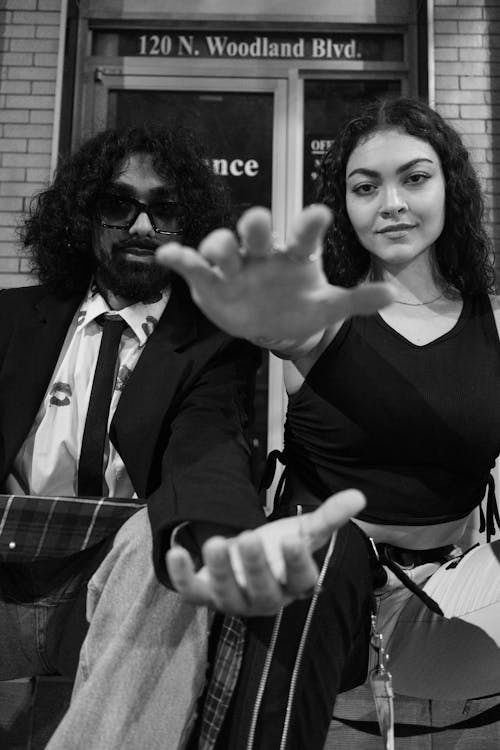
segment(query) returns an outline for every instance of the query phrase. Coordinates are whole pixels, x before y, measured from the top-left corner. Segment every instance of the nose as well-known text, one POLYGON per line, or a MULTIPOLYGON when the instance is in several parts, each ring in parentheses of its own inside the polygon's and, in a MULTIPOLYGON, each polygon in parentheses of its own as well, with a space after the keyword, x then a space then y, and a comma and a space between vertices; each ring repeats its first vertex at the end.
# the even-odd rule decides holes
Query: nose
POLYGON ((129 228, 129 233, 133 235, 150 236, 155 236, 155 232, 152 225, 148 215, 146 211, 142 211, 137 217, 133 225, 129 228))
POLYGON ((392 216, 399 216, 408 210, 408 206, 400 193, 400 191, 393 187, 388 187, 382 194, 383 198, 380 213, 383 218, 389 218, 392 216))

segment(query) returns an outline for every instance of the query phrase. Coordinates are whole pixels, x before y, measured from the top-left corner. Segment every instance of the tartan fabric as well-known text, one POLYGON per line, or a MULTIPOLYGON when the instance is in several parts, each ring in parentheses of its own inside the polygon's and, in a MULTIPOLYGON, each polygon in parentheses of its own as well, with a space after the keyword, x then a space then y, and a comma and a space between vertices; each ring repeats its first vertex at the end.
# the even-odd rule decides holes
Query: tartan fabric
POLYGON ((67 557, 72 554, 87 549, 115 533, 128 518, 145 505, 139 501, 123 498, 43 497, 45 496, 11 495, 0 494, 0 562, 29 562, 67 557))
POLYGON ((237 680, 243 656, 246 627, 243 618, 226 616, 223 622, 217 648, 214 666, 203 708, 198 750, 213 750, 223 723, 237 680))

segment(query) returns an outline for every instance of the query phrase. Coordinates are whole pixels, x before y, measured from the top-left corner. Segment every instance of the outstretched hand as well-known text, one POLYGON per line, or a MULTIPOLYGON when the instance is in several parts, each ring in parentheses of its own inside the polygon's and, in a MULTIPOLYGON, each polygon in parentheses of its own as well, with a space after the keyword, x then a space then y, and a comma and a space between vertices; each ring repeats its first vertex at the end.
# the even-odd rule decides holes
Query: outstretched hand
POLYGON ((194 301, 215 324, 233 336, 245 338, 269 348, 282 341, 301 342, 352 315, 373 313, 391 302, 393 296, 390 287, 382 283, 365 284, 353 289, 346 289, 329 285, 322 268, 321 255, 322 239, 331 220, 331 213, 325 205, 313 205, 303 210, 297 218, 286 246, 278 249, 274 246, 270 211, 256 206, 244 213, 238 224, 239 243, 235 235, 227 229, 216 229, 202 241, 197 251, 173 242, 158 248, 157 261, 183 276, 190 288, 194 301))
POLYGON ((312 553, 329 542, 333 534, 353 516, 357 515, 366 503, 363 496, 358 490, 348 490, 332 496, 315 511, 270 522, 252 531, 245 531, 235 538, 212 537, 203 546, 204 567, 196 572, 188 551, 182 547, 173 547, 167 554, 167 567, 173 585, 185 600, 194 604, 210 605, 228 614, 248 616, 271 615, 294 600, 311 594, 317 582, 318 572, 312 553))

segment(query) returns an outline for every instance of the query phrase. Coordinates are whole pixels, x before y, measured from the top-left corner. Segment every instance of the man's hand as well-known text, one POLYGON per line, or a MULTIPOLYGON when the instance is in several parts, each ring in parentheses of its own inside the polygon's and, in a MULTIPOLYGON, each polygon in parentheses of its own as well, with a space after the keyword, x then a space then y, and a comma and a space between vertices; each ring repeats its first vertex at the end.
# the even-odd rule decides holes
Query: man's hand
POLYGON ((157 250, 157 260, 183 276, 190 288, 194 301, 217 326, 234 336, 248 339, 270 349, 279 348, 282 342, 299 344, 348 317, 357 314, 370 314, 390 303, 393 297, 390 287, 382 283, 363 284, 351 290, 329 285, 322 269, 321 256, 322 239, 331 219, 331 213, 325 205, 313 205, 303 210, 295 223, 286 247, 278 249, 273 244, 271 216, 267 209, 255 207, 244 213, 238 224, 241 246, 233 233, 226 229, 218 229, 208 235, 200 244, 199 252, 172 242, 157 250))
POLYGON ((184 547, 176 547, 167 552, 167 566, 172 583, 184 599, 195 604, 210 605, 229 614, 246 616, 271 615, 294 600, 311 594, 317 582, 318 570, 312 556, 313 552, 326 544, 337 530, 365 506, 364 496, 356 490, 348 490, 332 496, 313 512, 269 522, 252 531, 246 531, 231 539, 212 537, 203 546, 204 567, 196 573, 189 552, 184 547))

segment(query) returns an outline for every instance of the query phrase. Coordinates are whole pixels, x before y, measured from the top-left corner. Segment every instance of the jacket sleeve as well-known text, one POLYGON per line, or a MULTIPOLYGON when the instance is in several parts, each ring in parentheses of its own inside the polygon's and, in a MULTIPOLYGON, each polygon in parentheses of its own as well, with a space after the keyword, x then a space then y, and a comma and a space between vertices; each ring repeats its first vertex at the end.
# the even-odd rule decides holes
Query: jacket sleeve
POLYGON ((165 562, 165 553, 169 546, 171 533, 182 522, 210 524, 216 528, 220 524, 220 533, 231 531, 235 533, 247 528, 254 528, 265 521, 258 494, 251 480, 248 430, 252 411, 256 369, 260 361, 260 355, 254 347, 242 341, 224 339, 224 342, 182 394, 170 423, 170 432, 163 456, 161 483, 147 500, 153 536, 153 552, 156 575, 162 583, 169 585, 165 562))

